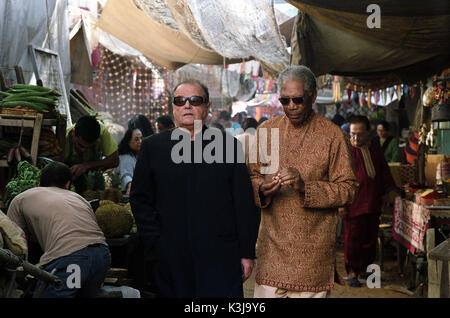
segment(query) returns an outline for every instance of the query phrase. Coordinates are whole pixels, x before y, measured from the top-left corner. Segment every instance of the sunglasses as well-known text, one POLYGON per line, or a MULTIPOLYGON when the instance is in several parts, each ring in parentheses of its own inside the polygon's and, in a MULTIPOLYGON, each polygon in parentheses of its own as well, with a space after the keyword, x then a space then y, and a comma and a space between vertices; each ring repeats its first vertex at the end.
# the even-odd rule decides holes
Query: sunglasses
POLYGON ((303 104, 304 100, 304 98, 302 97, 291 97, 293 98, 287 97, 280 97, 279 100, 282 105, 285 106, 289 104, 291 99, 292 99, 293 103, 297 105, 303 104))
POLYGON ((193 96, 189 97, 179 96, 175 96, 173 100, 173 104, 174 104, 177 106, 184 106, 187 100, 189 100, 190 105, 195 106, 199 106, 209 101, 201 96, 193 96))

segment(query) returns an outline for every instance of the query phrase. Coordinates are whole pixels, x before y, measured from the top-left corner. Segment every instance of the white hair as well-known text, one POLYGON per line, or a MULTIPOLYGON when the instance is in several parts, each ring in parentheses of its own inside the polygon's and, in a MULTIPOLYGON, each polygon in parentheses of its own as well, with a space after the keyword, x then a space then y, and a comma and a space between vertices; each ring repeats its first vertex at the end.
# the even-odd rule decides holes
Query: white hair
POLYGON ((316 78, 312 71, 307 67, 303 65, 292 65, 294 66, 289 66, 282 71, 279 75, 278 80, 278 93, 280 93, 281 88, 285 81, 291 80, 305 83, 305 89, 308 93, 308 95, 312 96, 317 86, 316 82, 316 78))

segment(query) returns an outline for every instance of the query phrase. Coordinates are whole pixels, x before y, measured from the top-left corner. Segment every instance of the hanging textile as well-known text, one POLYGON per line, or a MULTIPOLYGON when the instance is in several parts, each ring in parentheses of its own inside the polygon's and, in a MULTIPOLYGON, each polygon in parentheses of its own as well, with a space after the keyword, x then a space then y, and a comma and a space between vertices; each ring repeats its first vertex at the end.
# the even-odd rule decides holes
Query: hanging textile
POLYGON ((333 88, 333 96, 334 102, 338 102, 341 98, 341 94, 340 87, 339 77, 337 76, 334 77, 333 88))
POLYGON ((402 95, 401 92, 402 92, 402 88, 401 85, 397 85, 397 96, 398 100, 400 100, 402 95))
POLYGON ((101 52, 102 58, 96 73, 93 86, 96 110, 106 112, 111 114, 115 122, 126 127, 128 122, 134 114, 140 114, 145 115, 153 125, 158 117, 168 113, 168 96, 166 88, 167 78, 167 69, 153 64, 151 68, 142 63, 138 57, 129 57, 118 55, 102 47, 101 52))
POLYGON ((382 104, 385 105, 386 105, 387 93, 386 89, 383 89, 381 93, 382 100, 382 104))

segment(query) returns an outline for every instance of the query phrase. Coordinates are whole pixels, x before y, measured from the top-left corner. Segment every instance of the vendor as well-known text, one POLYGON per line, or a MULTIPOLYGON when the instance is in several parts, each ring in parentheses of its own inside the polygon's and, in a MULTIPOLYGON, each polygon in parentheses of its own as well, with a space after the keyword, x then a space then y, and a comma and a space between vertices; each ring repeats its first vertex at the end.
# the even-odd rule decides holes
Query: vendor
MULTIPOLYGON (((13 199, 8 209, 7 216, 21 228, 29 240, 35 238, 44 252, 39 261, 41 269, 51 272, 63 282, 62 288, 58 289, 51 285, 47 286, 43 291, 42 298, 72 298, 76 297, 93 298, 97 296, 111 263, 111 255, 103 233, 97 222, 94 211, 86 200, 79 195, 69 191, 72 176, 68 166, 59 162, 53 162, 42 168, 39 187, 35 187, 22 192, 13 199), (79 282, 76 288, 67 283, 77 279, 71 279, 73 270, 69 269, 74 265, 78 265, 79 282)), ((40 288, 44 281, 38 281, 35 290, 35 296, 39 295, 40 288)))
POLYGON ((377 126, 377 138, 384 153, 385 158, 387 162, 400 162, 400 152, 398 144, 398 138, 389 135, 390 129, 390 124, 385 121, 380 121, 377 126))
POLYGON ((83 193, 86 189, 86 173, 90 170, 116 168, 119 164, 118 147, 112 136, 102 124, 97 121, 95 117, 91 116, 83 116, 78 120, 76 124, 67 129, 64 153, 64 161, 70 168, 73 178, 73 183, 77 193, 83 193))

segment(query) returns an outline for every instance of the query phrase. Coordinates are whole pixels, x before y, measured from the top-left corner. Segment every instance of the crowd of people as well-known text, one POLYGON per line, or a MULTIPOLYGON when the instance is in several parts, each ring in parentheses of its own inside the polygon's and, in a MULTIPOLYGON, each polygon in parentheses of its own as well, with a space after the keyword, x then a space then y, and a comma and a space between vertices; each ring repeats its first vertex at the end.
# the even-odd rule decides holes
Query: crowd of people
POLYGON ((336 283, 344 283, 336 268, 336 235, 338 220, 342 218, 344 225, 344 254, 348 286, 360 287, 358 278, 375 259, 377 234, 380 214, 388 192, 395 189, 387 162, 398 160, 398 139, 389 136, 389 123, 381 122, 377 127, 378 139, 370 139, 370 123, 365 116, 354 116, 349 120, 348 131, 339 123, 327 119, 312 109, 317 96, 316 78, 309 68, 302 66, 290 66, 278 75, 279 99, 285 115, 257 120, 242 113, 232 118, 228 111, 212 112, 207 86, 196 80, 182 81, 173 90, 173 116, 162 116, 157 119, 156 134, 146 116, 134 115, 123 138, 118 146, 103 125, 93 117, 83 117, 67 130, 64 163, 52 163, 42 170, 40 186, 26 191, 14 198, 8 210, 8 216, 27 233, 36 237, 43 251, 40 263, 47 272, 57 268, 55 275, 67 279, 66 264, 80 262, 83 274, 82 287, 74 289, 67 286, 58 291, 48 285, 45 297, 93 297, 98 293, 112 259, 103 234, 96 223, 92 207, 80 194, 85 190, 87 171, 114 168, 120 174, 122 191, 129 197, 139 236, 147 253, 154 253, 156 261, 153 274, 156 296, 162 297, 243 297, 243 283, 251 274, 256 264, 255 297, 285 298, 290 297, 325 298, 336 283), (249 160, 249 156, 256 148, 259 155, 275 148, 276 162, 269 163, 265 156, 254 156, 258 160, 249 160), (184 158, 181 163, 173 161, 174 149, 178 149, 180 139, 189 141, 179 154, 184 158), (214 153, 214 163, 196 155, 209 152, 214 153), (203 138, 209 128, 214 128, 216 138, 203 138), (75 186, 76 193, 69 191, 71 184, 75 186), (220 136, 223 142, 215 143, 220 136))

